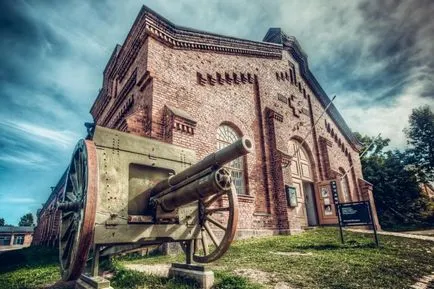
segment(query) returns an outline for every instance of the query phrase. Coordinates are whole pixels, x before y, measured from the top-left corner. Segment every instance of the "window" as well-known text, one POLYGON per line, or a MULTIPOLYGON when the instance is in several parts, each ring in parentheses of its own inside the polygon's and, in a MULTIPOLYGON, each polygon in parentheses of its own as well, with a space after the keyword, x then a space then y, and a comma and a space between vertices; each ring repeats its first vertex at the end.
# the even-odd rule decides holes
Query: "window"
MULTIPOLYGON (((245 190, 244 165, 243 157, 240 157, 229 163, 224 166, 231 171, 233 182, 235 186, 237 194, 246 194, 245 190)), ((217 131, 217 149, 219 150, 231 144, 240 138, 238 134, 230 127, 226 125, 221 125, 217 131)))
POLYGON ((0 246, 6 246, 10 245, 11 237, 10 235, 0 235, 0 246))
POLYGON ((15 235, 14 238, 14 242, 13 240, 14 245, 23 245, 24 243, 24 235, 15 235))

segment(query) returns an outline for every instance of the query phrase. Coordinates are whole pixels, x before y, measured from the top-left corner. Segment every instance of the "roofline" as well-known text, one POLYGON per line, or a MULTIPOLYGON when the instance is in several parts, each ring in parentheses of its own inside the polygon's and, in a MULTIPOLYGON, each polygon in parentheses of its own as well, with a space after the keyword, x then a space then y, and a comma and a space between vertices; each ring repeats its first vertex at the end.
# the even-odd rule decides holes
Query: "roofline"
MULTIPOLYGON (((143 5, 128 33, 117 55, 121 64, 123 63, 124 54, 127 55, 131 48, 126 46, 126 42, 131 38, 133 33, 139 24, 146 36, 150 36, 170 47, 179 49, 200 50, 210 50, 216 53, 230 54, 282 59, 282 50, 288 50, 294 58, 299 64, 301 74, 304 79, 310 86, 322 105, 325 107, 330 103, 330 99, 309 69, 307 59, 307 55, 303 50, 295 37, 289 36, 282 32, 280 28, 272 28, 268 31, 266 36, 269 35, 271 29, 273 29, 275 34, 278 30, 281 35, 273 35, 281 38, 280 40, 262 41, 255 41, 232 37, 176 25, 166 18, 144 5, 143 5)), ((361 147, 359 140, 355 137, 343 118, 333 104, 332 104, 327 112, 350 143, 355 150, 360 151, 361 147)), ((126 68, 122 66, 117 69, 121 79, 122 79, 126 72, 126 68)), ((91 111, 98 99, 98 96, 92 106, 91 111)))
POLYGON ((286 35, 280 28, 270 28, 264 38, 266 40, 282 44, 285 50, 289 51, 293 57, 299 64, 301 74, 304 80, 308 83, 320 102, 325 109, 330 102, 331 104, 327 112, 327 113, 336 124, 345 137, 349 142, 353 148, 360 152, 362 145, 358 139, 354 135, 343 118, 319 83, 311 72, 308 65, 308 57, 301 47, 301 45, 295 37, 286 35))
MULTIPOLYGON (((178 25, 167 19, 167 18, 156 12, 147 6, 143 5, 141 10, 143 10, 143 12, 147 12, 154 15, 155 16, 170 26, 179 30, 184 31, 203 34, 210 36, 213 36, 221 38, 221 37, 229 39, 237 40, 238 41, 249 42, 253 44, 264 44, 279 47, 283 47, 280 44, 263 41, 259 41, 249 40, 232 36, 210 32, 194 28, 178 25)), ((139 15, 141 14, 140 12, 139 15)))
POLYGON ((45 210, 48 205, 52 200, 61 187, 64 185, 67 172, 68 172, 68 167, 64 172, 56 185, 50 194, 49 198, 47 200, 43 205, 41 209, 41 212, 45 210))

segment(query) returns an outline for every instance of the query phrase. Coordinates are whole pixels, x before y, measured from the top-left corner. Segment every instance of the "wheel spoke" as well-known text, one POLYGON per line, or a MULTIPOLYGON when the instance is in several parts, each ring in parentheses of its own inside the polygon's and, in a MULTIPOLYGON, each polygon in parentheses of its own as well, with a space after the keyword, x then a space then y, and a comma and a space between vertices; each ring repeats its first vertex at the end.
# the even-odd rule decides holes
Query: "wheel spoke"
POLYGON ((212 223, 216 226, 225 231, 226 231, 226 227, 218 221, 216 220, 212 217, 208 215, 207 217, 206 215, 206 220, 210 221, 212 223))
POLYGON ((207 240, 205 234, 204 235, 203 231, 201 231, 202 239, 202 245, 204 253, 205 256, 209 254, 209 252, 207 240))
POLYGON ((68 192, 65 194, 65 198, 67 198, 71 201, 76 201, 77 199, 73 192, 68 192))
POLYGON ((231 209, 228 207, 220 207, 216 208, 206 209, 205 212, 207 214, 212 214, 216 212, 228 211, 231 209))
POLYGON ((65 212, 62 216, 62 220, 67 219, 72 215, 70 214, 74 214, 74 211, 67 211, 69 212, 65 212))
POLYGON ((62 259, 65 259, 67 256, 68 258, 67 262, 68 261, 71 255, 71 252, 70 252, 73 242, 73 234, 69 235, 68 239, 64 248, 63 254, 62 255, 62 259))
POLYGON ((78 174, 80 180, 83 181, 83 157, 82 153, 84 152, 79 152, 78 157, 78 165, 79 169, 78 174))
POLYGON ((78 186, 77 177, 76 173, 74 173, 69 175, 70 177, 71 182, 73 187, 73 191, 74 195, 76 195, 77 196, 79 191, 78 190, 78 186))
POLYGON ((199 241, 198 239, 194 239, 193 242, 194 249, 194 253, 198 253, 199 251, 199 241))
POLYGON ((211 229, 207 223, 205 223, 204 226, 207 232, 215 246, 218 247, 218 242, 216 237, 214 233, 211 229))
POLYGON ((79 164, 79 168, 78 179, 80 187, 79 186, 80 192, 82 195, 86 187, 87 182, 86 177, 86 170, 85 168, 86 164, 84 158, 83 152, 82 150, 79 154, 79 161, 78 159, 79 164))
POLYGON ((209 207, 212 204, 224 194, 226 193, 223 191, 221 192, 220 192, 212 197, 204 203, 205 207, 209 207))
POLYGON ((67 237, 69 237, 70 233, 74 231, 73 228, 74 230, 74 223, 75 223, 73 219, 66 228, 61 237, 62 242, 63 241, 67 240, 67 237))

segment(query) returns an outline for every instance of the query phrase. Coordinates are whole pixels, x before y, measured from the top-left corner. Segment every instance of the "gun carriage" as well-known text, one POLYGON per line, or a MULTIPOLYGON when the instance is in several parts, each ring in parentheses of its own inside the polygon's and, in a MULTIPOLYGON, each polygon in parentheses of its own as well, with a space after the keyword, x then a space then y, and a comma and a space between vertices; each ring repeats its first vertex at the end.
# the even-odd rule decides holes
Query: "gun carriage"
POLYGON ((135 250, 148 246, 161 244, 167 242, 180 242, 186 254, 186 262, 209 263, 224 255, 235 235, 238 216, 236 191, 231 181, 231 173, 223 165, 250 152, 252 148, 252 142, 245 137, 196 163, 195 153, 191 150, 151 139, 96 126, 91 139, 79 141, 74 150, 68 171, 62 200, 57 204, 61 214, 59 238, 59 255, 63 280, 77 279, 83 271, 90 255, 93 260, 91 269, 93 276, 97 275, 99 257, 135 250))

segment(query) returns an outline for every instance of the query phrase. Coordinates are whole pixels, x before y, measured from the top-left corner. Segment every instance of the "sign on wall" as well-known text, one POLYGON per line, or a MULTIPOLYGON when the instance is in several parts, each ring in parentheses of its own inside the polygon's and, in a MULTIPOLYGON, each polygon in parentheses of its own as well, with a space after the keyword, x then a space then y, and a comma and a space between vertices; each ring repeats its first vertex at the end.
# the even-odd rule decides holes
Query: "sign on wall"
POLYGON ((336 206, 339 202, 339 199, 337 185, 336 180, 335 182, 334 180, 330 182, 331 189, 334 203, 336 206))
POLYGON ((322 223, 327 224, 335 224, 337 215, 335 206, 334 195, 333 190, 337 191, 337 185, 332 186, 332 181, 336 184, 335 180, 326 180, 328 181, 318 182, 318 199, 319 203, 317 204, 320 208, 319 210, 322 214, 322 223), (336 189, 332 189, 335 187, 336 189))
POLYGON ((287 201, 287 205, 290 207, 297 207, 298 203, 297 199, 297 195, 296 188, 292 186, 285 185, 285 190, 287 201))

